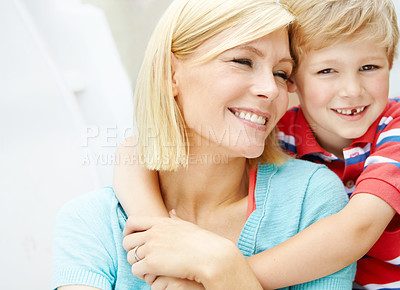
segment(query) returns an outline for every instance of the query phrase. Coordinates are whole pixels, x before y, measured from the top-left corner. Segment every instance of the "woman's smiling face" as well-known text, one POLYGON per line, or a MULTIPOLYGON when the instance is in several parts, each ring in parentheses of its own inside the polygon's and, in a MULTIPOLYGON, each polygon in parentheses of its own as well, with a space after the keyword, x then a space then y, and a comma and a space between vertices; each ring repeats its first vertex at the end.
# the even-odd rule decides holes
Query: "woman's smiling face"
POLYGON ((286 111, 288 103, 288 96, 287 79, 291 74, 293 66, 289 51, 287 29, 281 29, 251 42, 235 47, 224 52, 213 59, 198 63, 192 61, 214 48, 229 36, 229 30, 221 33, 202 44, 190 58, 181 60, 173 57, 173 70, 174 92, 188 128, 191 145, 211 145, 218 148, 223 148, 223 152, 232 157, 241 157, 254 158, 262 155, 266 138, 286 111))

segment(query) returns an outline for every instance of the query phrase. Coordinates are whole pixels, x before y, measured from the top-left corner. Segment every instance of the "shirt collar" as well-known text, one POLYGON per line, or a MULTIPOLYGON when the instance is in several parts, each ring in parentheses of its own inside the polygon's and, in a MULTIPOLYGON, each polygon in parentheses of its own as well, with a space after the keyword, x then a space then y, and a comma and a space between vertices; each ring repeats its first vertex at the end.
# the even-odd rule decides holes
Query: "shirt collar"
POLYGON ((301 158, 305 155, 315 153, 320 153, 326 156, 333 156, 329 153, 320 146, 316 140, 312 131, 300 107, 295 121, 294 135, 295 134, 296 141, 297 157, 301 158))

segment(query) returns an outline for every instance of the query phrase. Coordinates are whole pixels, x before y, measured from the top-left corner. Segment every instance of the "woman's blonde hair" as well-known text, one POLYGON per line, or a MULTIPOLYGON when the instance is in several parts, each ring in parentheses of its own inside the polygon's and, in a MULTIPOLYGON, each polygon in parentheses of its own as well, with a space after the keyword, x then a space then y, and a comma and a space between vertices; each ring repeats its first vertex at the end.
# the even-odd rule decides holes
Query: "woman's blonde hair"
MULTIPOLYGON (((286 26, 293 21, 293 16, 275 0, 174 0, 158 23, 149 42, 137 81, 135 95, 135 105, 134 109, 139 138, 138 149, 141 162, 148 168, 154 170, 175 170, 181 166, 187 166, 189 153, 188 139, 184 120, 173 95, 172 88, 171 52, 178 58, 187 58, 205 41, 227 29, 235 27, 228 39, 202 57, 201 61, 207 61, 227 50, 237 46, 257 39, 286 26)), ((259 161, 277 162, 281 161, 283 154, 278 145, 275 134, 271 133, 267 139, 265 149, 259 161)))
POLYGON ((292 56, 297 66, 301 61, 301 55, 312 49, 321 49, 332 45, 339 41, 347 38, 355 41, 359 40, 370 39, 385 48, 389 63, 390 68, 392 67, 399 38, 399 29, 397 25, 397 19, 394 6, 391 0, 280 0, 281 4, 286 6, 295 16, 296 20, 291 26, 289 30, 291 45, 292 56))

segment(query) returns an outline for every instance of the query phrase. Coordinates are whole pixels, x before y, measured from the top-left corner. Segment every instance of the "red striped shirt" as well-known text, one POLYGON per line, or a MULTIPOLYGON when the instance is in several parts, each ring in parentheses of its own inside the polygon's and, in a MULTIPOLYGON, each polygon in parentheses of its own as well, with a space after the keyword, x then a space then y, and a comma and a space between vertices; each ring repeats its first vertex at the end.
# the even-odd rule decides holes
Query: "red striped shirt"
POLYGON ((288 111, 279 123, 279 140, 283 148, 298 158, 324 164, 338 175, 342 180, 346 190, 350 197, 360 193, 368 193, 379 197, 389 204, 397 213, 381 237, 364 258, 358 262, 355 281, 361 289, 400 289, 400 159, 400 99, 391 99, 384 111, 363 136, 354 140, 349 148, 343 148, 344 160, 338 158, 321 147, 316 140, 300 108, 296 107, 288 111))

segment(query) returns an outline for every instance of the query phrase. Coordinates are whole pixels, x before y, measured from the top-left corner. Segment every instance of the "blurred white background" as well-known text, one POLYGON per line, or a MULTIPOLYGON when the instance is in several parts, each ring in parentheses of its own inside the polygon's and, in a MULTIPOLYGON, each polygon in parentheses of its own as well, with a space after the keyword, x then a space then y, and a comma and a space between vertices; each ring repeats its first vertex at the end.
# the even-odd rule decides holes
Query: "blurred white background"
MULTIPOLYGON (((0 289, 50 289, 51 277, 51 246, 53 221, 60 207, 67 201, 88 191, 111 184, 114 159, 113 154, 117 144, 125 137, 132 134, 132 90, 147 41, 158 18, 172 0, 0 0, 0 129, 0 185, 2 189, 0 207, 0 225, 3 230, 0 239, 0 289)), ((397 59, 391 75, 391 96, 400 95, 400 65, 397 59)), ((399 12, 400 6, 399 0, 394 0, 399 12)))

